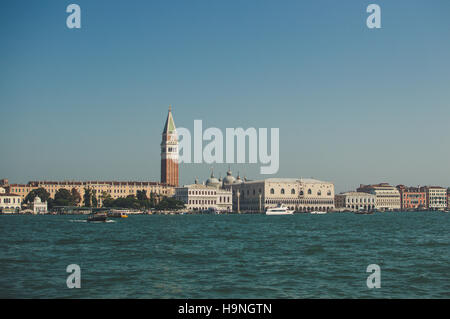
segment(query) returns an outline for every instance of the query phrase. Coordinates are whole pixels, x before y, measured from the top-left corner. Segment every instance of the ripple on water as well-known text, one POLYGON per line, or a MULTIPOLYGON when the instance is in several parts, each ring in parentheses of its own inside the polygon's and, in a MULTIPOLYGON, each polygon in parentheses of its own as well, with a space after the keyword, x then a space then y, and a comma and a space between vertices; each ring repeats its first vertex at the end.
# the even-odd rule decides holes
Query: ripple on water
POLYGON ((305 214, 276 219, 256 215, 218 216, 135 216, 109 224, 92 224, 72 216, 0 216, 0 268, 5 273, 0 278, 0 297, 49 298, 61 297, 66 298, 140 298, 353 298, 449 298, 450 285, 447 278, 450 271, 450 238, 446 235, 449 227, 449 215, 437 214, 409 213, 362 216, 351 214, 329 214, 318 218, 305 214), (82 269, 82 293, 65 288, 66 265, 78 263, 82 269), (373 263, 380 264, 382 271, 382 289, 368 290, 366 286, 366 266, 373 263))

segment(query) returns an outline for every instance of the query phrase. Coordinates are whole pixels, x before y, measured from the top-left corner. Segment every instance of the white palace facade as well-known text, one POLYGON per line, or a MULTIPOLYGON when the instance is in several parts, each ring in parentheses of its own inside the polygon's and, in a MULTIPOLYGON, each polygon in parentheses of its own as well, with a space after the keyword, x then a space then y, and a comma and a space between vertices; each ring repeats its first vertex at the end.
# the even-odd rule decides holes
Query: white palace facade
POLYGON ((233 210, 240 212, 264 213, 267 208, 274 207, 278 204, 281 203, 293 210, 297 212, 307 212, 319 210, 322 211, 329 211, 334 209, 334 184, 330 182, 321 181, 313 179, 295 178, 269 178, 264 180, 252 181, 245 180, 236 182, 228 186, 232 191, 233 197, 233 210))
POLYGON ((222 187, 222 182, 215 178, 213 173, 205 184, 199 184, 197 179, 194 184, 177 187, 175 190, 175 199, 182 201, 186 205, 186 209, 190 211, 205 211, 212 210, 218 212, 232 212, 232 194, 230 190, 224 189, 222 187))

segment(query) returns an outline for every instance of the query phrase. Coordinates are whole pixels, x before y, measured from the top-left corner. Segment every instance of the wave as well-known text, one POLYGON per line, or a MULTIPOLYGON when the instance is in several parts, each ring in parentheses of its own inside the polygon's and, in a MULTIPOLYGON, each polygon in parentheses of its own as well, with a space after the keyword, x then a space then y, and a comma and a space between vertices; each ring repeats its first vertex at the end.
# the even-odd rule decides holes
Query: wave
MULTIPOLYGON (((89 223, 114 223, 117 221, 111 220, 106 220, 105 222, 101 221, 93 221, 89 223)), ((75 222, 86 223, 87 221, 88 220, 83 220, 77 219, 79 220, 69 220, 69 222, 75 222)))

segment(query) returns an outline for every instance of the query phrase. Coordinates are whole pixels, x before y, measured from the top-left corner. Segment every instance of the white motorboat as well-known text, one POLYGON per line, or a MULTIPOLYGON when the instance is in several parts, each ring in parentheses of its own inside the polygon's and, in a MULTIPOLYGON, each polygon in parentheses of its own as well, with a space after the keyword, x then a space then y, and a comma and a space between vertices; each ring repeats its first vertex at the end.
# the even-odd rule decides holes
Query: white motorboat
POLYGON ((266 215, 293 215, 294 210, 290 210, 285 206, 281 204, 278 204, 277 207, 272 208, 268 208, 266 211, 266 215))
POLYGON ((311 214, 327 214, 327 212, 325 211, 311 211, 311 214))

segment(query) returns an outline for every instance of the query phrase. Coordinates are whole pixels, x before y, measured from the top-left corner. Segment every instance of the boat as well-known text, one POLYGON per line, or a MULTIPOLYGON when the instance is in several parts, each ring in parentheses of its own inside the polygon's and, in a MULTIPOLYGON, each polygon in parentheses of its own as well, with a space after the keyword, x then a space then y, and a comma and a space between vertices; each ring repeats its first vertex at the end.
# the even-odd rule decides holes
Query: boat
POLYGON ((107 220, 107 213, 105 212, 99 212, 91 214, 90 214, 87 219, 88 222, 106 222, 107 220))
POLYGON ((311 211, 311 214, 327 214, 327 212, 325 211, 311 211))
POLYGON ((288 208, 282 204, 281 203, 277 205, 277 207, 272 208, 268 208, 266 211, 266 215, 293 215, 294 210, 288 210, 288 208))
POLYGON ((111 218, 128 218, 128 214, 125 212, 115 211, 111 211, 107 213, 107 216, 111 218))

